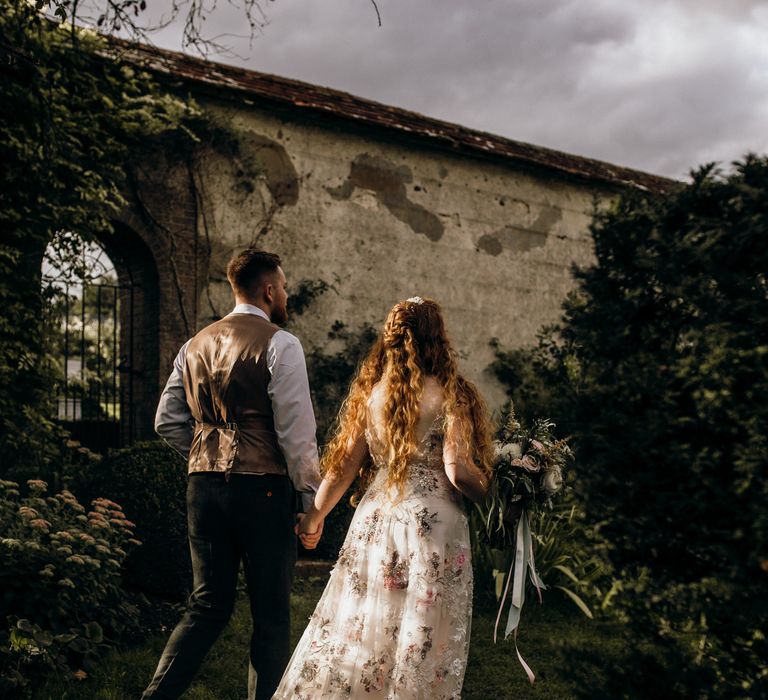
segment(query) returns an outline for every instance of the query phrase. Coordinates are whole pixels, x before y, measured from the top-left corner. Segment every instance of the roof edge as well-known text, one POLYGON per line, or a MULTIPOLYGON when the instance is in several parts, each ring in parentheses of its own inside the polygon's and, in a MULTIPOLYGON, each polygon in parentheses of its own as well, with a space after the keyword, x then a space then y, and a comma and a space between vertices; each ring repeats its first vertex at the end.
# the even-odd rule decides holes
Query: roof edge
POLYGON ((160 75, 208 86, 247 94, 302 110, 317 112, 395 133, 455 151, 478 154, 535 168, 555 171, 568 177, 597 182, 613 187, 637 189, 659 194, 680 185, 680 181, 641 171, 518 141, 433 118, 408 110, 383 104, 344 92, 291 79, 228 65, 149 45, 110 38, 110 44, 119 50, 122 58, 160 75))

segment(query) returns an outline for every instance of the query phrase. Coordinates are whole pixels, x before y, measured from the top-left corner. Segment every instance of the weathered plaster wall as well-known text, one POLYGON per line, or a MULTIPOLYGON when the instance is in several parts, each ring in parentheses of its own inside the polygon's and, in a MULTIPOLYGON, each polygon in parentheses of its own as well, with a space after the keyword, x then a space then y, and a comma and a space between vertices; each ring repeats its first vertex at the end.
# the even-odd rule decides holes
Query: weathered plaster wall
POLYGON ((233 252, 253 242, 282 254, 289 280, 323 279, 335 287, 321 297, 292 326, 305 344, 324 343, 329 326, 338 318, 354 328, 366 321, 381 324, 393 302, 415 295, 434 297, 442 304, 450 333, 466 373, 480 384, 492 404, 497 405, 504 399, 501 390, 484 370, 493 358, 488 340, 496 336, 508 347, 530 344, 541 325, 558 320, 561 300, 572 287, 571 265, 591 262, 593 250, 588 225, 596 197, 607 200, 609 192, 554 176, 533 174, 509 165, 386 140, 382 137, 299 123, 254 109, 238 109, 211 103, 205 106, 238 134, 239 154, 220 149, 204 159, 201 182, 210 243, 210 274, 197 312, 198 328, 229 311, 231 300, 223 269, 233 252))
MULTIPOLYGON (((188 336, 231 310, 232 299, 224 268, 233 253, 252 243, 281 254, 289 281, 324 280, 333 286, 290 325, 306 346, 325 344, 333 321, 340 320, 353 329, 368 321, 380 326, 394 302, 415 295, 434 297, 443 305, 448 329, 466 374, 478 383, 493 407, 502 404, 504 393, 485 369, 494 358, 488 341, 497 336, 505 348, 531 344, 541 326, 558 320, 562 299, 572 287, 571 265, 591 262, 593 254, 588 226, 596 198, 605 203, 612 195, 608 189, 581 183, 553 173, 527 171, 510 163, 430 148, 419 140, 408 144, 379 132, 344 129, 342 123, 298 121, 294 115, 200 98, 203 106, 229 134, 212 140, 191 162, 168 148, 152 147, 136 162, 133 190, 121 221, 144 240, 157 268, 159 369, 155 384, 157 394, 168 376, 175 353, 188 336)), ((147 414, 154 403, 147 398, 147 414)))

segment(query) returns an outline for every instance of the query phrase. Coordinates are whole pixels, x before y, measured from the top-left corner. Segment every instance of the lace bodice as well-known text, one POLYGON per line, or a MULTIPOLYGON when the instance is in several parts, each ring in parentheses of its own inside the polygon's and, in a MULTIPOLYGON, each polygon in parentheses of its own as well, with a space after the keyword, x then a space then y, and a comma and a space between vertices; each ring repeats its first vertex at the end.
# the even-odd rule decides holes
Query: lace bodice
MULTIPOLYGON (((409 462, 405 488, 401 494, 391 489, 389 495, 391 500, 418 498, 433 496, 459 502, 460 496, 448 479, 444 467, 443 455, 445 423, 442 409, 443 401, 443 389, 434 377, 426 377, 419 404, 420 414, 415 430, 416 448, 409 462)), ((384 425, 384 410, 386 399, 386 386, 382 381, 375 385, 367 404, 366 439, 376 472, 368 491, 375 496, 386 489, 388 467, 393 455, 393 448, 385 438, 384 425)))

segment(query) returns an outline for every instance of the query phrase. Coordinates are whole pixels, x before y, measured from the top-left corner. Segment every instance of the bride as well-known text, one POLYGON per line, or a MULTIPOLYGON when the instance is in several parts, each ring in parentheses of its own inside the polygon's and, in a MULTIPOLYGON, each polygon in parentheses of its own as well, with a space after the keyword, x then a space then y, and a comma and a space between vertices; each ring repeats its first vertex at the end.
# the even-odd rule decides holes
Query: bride
POLYGON ((473 582, 468 524, 461 494, 479 502, 486 494, 491 457, 490 429, 485 406, 475 386, 459 375, 437 302, 416 297, 394 305, 371 352, 362 364, 342 407, 336 431, 320 465, 324 476, 313 505, 299 525, 299 533, 312 546, 326 517, 358 475, 365 489, 326 588, 295 651, 274 697, 280 699, 365 698, 394 700, 460 698, 468 653, 473 582))

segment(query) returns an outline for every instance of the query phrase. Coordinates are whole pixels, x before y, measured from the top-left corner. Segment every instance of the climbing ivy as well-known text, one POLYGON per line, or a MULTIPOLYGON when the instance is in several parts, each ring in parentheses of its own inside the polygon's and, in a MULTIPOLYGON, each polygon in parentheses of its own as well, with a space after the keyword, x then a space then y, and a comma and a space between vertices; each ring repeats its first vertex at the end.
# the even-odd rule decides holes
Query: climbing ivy
POLYGON ((105 40, 92 33, 63 27, 40 15, 26 0, 0 0, 0 163, 0 310, 0 449, 2 474, 37 474, 56 454, 56 429, 50 418, 50 371, 46 359, 46 331, 43 316, 46 301, 41 290, 41 261, 46 247, 58 231, 73 231, 87 239, 111 233, 111 219, 124 202, 121 192, 128 154, 145 139, 166 132, 178 132, 191 139, 190 126, 199 115, 192 105, 157 89, 150 75, 118 59, 105 40))

